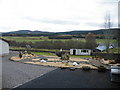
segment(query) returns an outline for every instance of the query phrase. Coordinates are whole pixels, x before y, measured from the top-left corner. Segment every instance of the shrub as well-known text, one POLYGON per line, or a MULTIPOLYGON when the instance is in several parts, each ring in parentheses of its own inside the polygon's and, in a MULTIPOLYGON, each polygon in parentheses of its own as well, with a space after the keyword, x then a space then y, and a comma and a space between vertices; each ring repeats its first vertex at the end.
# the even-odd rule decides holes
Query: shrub
POLYGON ((116 63, 120 63, 120 59, 116 59, 116 61, 115 59, 116 63))
POLYGON ((41 57, 40 60, 49 60, 45 57, 41 57))
POLYGON ((89 71, 91 68, 88 66, 82 66, 82 70, 89 71))
POLYGON ((92 59, 96 58, 94 57, 96 56, 92 56, 92 59))
POLYGON ((109 64, 115 64, 118 63, 114 60, 109 60, 109 64))
POLYGON ((105 72, 106 71, 106 67, 102 66, 99 66, 98 69, 99 72, 105 72))
POLYGON ((69 53, 65 51, 57 51, 56 54, 59 58, 60 56, 62 60, 69 60, 69 53))
POLYGON ((104 60, 109 60, 106 58, 104 58, 104 60))

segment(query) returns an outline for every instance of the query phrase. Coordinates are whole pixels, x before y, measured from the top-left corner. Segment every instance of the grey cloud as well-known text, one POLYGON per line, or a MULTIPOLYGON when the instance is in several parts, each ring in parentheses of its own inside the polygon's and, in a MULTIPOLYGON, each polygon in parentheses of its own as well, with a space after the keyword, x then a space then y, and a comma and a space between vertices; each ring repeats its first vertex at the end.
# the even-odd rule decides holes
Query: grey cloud
POLYGON ((64 20, 63 20, 50 19, 44 18, 46 19, 42 18, 44 19, 38 19, 30 17, 25 17, 24 19, 30 20, 31 21, 35 21, 45 23, 57 24, 66 25, 79 25, 79 22, 70 21, 64 20))

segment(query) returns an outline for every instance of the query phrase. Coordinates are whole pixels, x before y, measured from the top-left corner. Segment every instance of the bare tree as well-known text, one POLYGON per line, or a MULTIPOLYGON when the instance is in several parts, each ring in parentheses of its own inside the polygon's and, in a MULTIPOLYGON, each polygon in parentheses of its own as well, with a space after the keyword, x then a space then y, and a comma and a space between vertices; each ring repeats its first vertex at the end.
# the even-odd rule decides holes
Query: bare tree
POLYGON ((96 48, 97 44, 95 37, 93 33, 88 33, 85 38, 86 41, 85 46, 87 49, 91 49, 94 50, 96 48))

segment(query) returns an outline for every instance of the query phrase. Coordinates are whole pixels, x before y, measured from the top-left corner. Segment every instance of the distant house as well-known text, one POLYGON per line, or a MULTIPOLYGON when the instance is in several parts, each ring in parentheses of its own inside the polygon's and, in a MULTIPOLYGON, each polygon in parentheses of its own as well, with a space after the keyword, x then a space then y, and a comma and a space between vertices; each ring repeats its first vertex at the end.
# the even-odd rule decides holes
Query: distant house
POLYGON ((89 49, 70 49, 70 54, 73 55, 91 55, 91 50, 89 49))
POLYGON ((9 54, 9 46, 8 41, 2 38, 0 38, 0 56, 2 56, 6 54, 9 54))
MULTIPOLYGON (((106 45, 101 43, 102 44, 100 44, 95 48, 98 50, 103 51, 107 49, 106 45)), ((110 46, 109 44, 109 49, 114 48, 118 47, 117 46, 116 44, 111 44, 110 46)))

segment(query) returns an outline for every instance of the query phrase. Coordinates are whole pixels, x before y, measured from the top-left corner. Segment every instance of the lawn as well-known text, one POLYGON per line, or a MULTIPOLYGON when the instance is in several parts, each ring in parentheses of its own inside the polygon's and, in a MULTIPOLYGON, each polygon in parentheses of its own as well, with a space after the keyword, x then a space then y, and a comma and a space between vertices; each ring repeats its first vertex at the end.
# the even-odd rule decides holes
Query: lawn
POLYGON ((52 53, 42 52, 30 52, 36 55, 41 55, 50 56, 54 56, 56 55, 52 53))

